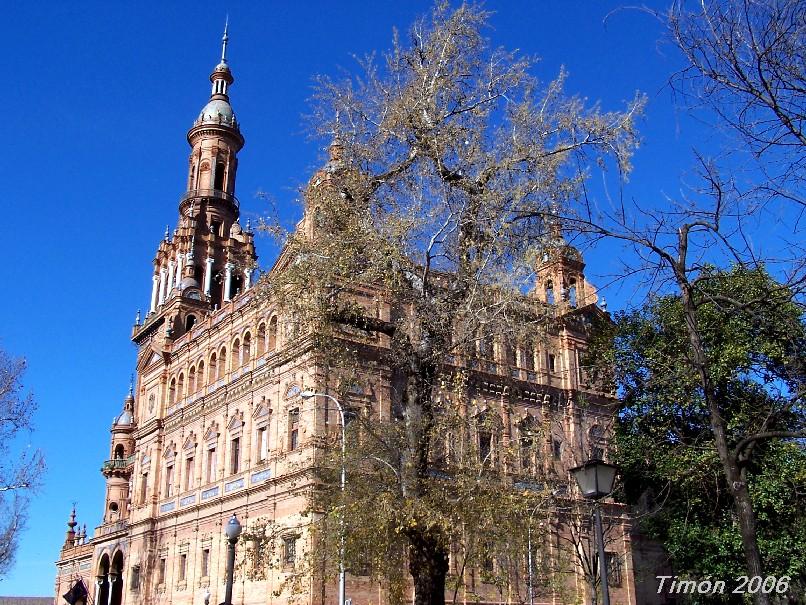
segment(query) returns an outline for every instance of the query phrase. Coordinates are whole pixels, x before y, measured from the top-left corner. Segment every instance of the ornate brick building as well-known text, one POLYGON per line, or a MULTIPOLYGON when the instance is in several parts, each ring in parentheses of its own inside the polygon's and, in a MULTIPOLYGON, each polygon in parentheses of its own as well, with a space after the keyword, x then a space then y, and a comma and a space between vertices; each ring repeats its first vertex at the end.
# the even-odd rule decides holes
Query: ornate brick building
MULTIPOLYGON (((90 589, 89 601, 103 605, 219 603, 223 600, 226 558, 225 523, 234 512, 246 527, 260 519, 274 522, 280 565, 257 575, 242 566, 236 575, 233 603, 243 604, 285 603, 289 597, 281 582, 305 547, 307 469, 318 438, 338 426, 335 411, 321 398, 301 399, 302 388, 323 388, 308 337, 297 335, 269 297, 258 295, 251 278, 257 261, 252 230, 239 224, 239 208, 235 192, 238 152, 245 143, 228 96, 233 77, 226 60, 226 33, 222 58, 211 75, 212 95, 187 134, 190 148, 187 188, 179 203, 178 227, 160 242, 154 262, 149 311, 133 328, 132 339, 138 350, 135 382, 112 426, 109 456, 101 468, 107 484, 103 519, 91 538, 71 520, 57 566, 55 589, 58 602, 80 576, 90 589)), ((574 403, 584 389, 579 354, 585 344, 581 326, 587 313, 597 313, 595 288, 585 280, 581 254, 560 240, 542 260, 535 303, 553 305, 568 318, 546 343, 527 351, 501 342, 481 343, 475 360, 454 359, 454 364, 468 366, 476 379, 478 397, 502 398, 497 382, 514 380, 517 386, 508 396, 508 422, 513 433, 525 421, 550 423, 540 460, 530 462, 567 480, 567 469, 591 455, 604 455, 611 418, 605 401, 588 392, 588 410, 583 414, 574 403)), ((635 603, 630 538, 617 505, 608 505, 619 531, 611 545, 615 577, 614 603, 635 603)), ((367 379, 371 386, 356 395, 387 417, 393 395, 387 373, 380 367, 367 379)), ((364 577, 349 575, 346 592, 355 605, 382 604, 384 591, 364 577)), ((335 585, 315 587, 312 579, 297 599, 312 604, 336 602, 335 585)), ((566 581, 575 595, 587 595, 586 581, 578 565, 571 562, 566 581)), ((536 602, 563 602, 550 593, 533 597, 536 602)), ((391 307, 381 301, 377 313, 388 320, 391 307)), ((377 347, 389 345, 380 337, 377 347)))

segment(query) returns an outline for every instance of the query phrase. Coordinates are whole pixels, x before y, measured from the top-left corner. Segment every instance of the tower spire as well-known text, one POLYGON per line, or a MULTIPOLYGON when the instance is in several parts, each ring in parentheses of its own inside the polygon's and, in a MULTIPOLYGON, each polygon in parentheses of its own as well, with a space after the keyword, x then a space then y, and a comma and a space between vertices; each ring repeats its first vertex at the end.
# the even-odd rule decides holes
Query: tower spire
POLYGON ((221 64, 227 64, 226 56, 226 52, 229 38, 228 37, 228 14, 225 20, 225 26, 223 35, 222 40, 222 45, 221 64))

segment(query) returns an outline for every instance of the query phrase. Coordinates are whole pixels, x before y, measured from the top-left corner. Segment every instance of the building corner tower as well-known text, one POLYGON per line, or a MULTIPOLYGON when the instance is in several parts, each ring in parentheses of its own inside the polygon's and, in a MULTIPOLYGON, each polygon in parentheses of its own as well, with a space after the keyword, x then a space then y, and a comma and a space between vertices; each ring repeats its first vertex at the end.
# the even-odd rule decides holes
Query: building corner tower
POLYGON ((235 82, 226 57, 228 35, 225 28, 222 44, 221 60, 210 75, 212 85, 211 96, 186 135, 190 148, 186 191, 180 198, 178 226, 172 231, 168 227, 155 255, 149 310, 142 325, 135 325, 133 335, 135 343, 140 344, 156 330, 162 327, 164 339, 174 340, 186 333, 205 315, 225 305, 240 292, 249 288, 256 261, 253 232, 240 226, 239 203, 235 195, 238 154, 245 142, 230 101, 228 88, 235 82))

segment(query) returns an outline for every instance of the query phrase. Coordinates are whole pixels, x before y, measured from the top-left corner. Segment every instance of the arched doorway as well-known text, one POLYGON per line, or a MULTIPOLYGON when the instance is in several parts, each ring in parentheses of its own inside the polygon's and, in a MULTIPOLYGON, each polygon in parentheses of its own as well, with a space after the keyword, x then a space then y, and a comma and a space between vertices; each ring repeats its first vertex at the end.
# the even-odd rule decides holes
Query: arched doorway
POLYGON ((123 587, 123 553, 119 550, 113 557, 109 577, 111 585, 111 598, 108 605, 121 605, 122 601, 123 587))
POLYGON ((95 601, 97 605, 104 605, 108 604, 110 586, 109 582, 110 562, 108 555, 104 553, 99 562, 96 578, 96 599, 95 601))

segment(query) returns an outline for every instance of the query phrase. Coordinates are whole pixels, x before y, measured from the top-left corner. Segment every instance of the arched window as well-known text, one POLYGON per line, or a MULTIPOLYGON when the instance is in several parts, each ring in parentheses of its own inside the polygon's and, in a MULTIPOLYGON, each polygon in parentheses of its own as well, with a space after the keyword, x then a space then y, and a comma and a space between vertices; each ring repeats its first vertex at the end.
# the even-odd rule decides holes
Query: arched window
POLYGON ((203 360, 198 361, 198 367, 197 390, 201 389, 204 385, 204 375, 205 365, 203 360))
POLYGON ((269 325, 268 344, 268 351, 275 351, 277 346, 277 337, 278 321, 277 316, 273 316, 270 321, 269 325))
POLYGON ((111 570, 114 578, 117 578, 112 585, 109 605, 121 605, 123 593, 123 571, 124 567, 123 560, 123 555, 121 551, 117 551, 112 560, 111 570))
POLYGON ((245 332, 243 339, 242 360, 242 365, 246 365, 250 362, 251 356, 251 335, 249 332, 245 332))
POLYGON ((217 353, 213 352, 210 358, 208 374, 208 384, 213 383, 217 379, 218 367, 217 353))
POLYGON ((184 378, 184 374, 180 373, 177 384, 177 400, 181 400, 184 396, 184 384, 185 380, 184 378))
POLYGON ((321 207, 317 206, 314 210, 313 215, 313 223, 314 227, 319 228, 324 228, 324 220, 322 212, 321 207))
POLYGON ((589 429, 590 452, 591 452, 590 457, 594 460, 603 460, 605 452, 605 442, 604 429, 599 425, 594 425, 589 429))
POLYGON ((527 416, 519 425, 519 438, 521 465, 522 470, 526 473, 530 473, 534 471, 536 463, 536 456, 535 445, 538 441, 538 435, 539 431, 536 419, 531 416, 527 416))
POLYGON ((218 161, 216 164, 215 178, 215 182, 214 189, 222 191, 225 190, 225 182, 226 168, 224 162, 218 161))
POLYGON ((191 366, 189 370, 188 377, 188 394, 190 395, 196 393, 196 370, 195 366, 191 366))
POLYGON ((117 459, 123 459, 125 456, 125 449, 123 445, 124 444, 119 444, 115 447, 114 452, 114 458, 117 459))
POLYGON ((256 354, 258 357, 264 354, 266 350, 266 327, 264 323, 261 323, 258 328, 257 333, 257 339, 256 345, 257 347, 256 354))
POLYGON ((176 379, 172 378, 169 384, 168 399, 168 406, 174 405, 176 398, 176 379))
POLYGON ((550 279, 546 283, 546 287, 545 291, 546 295, 546 302, 549 304, 555 304, 555 297, 553 283, 550 279))
POLYGON ((520 352, 521 357, 520 362, 520 366, 528 370, 534 370, 534 351, 532 343, 526 342, 521 345, 520 352))
POLYGON ((227 350, 223 346, 219 353, 219 362, 217 365, 216 380, 222 379, 224 377, 226 370, 227 350))
POLYGON ((493 437, 492 424, 487 414, 482 412, 476 419, 478 456, 479 462, 483 465, 491 465, 493 452, 492 450, 493 444, 493 437))
POLYGON ((494 340, 492 335, 488 334, 480 338, 478 342, 479 350, 479 357, 483 359, 492 360, 494 357, 494 345, 493 347, 494 340))
POLYGON ((110 562, 108 554, 104 554, 100 560, 97 573, 97 577, 100 579, 97 590, 97 602, 102 603, 107 603, 109 599, 110 585, 109 579, 110 562))
POLYGON ((575 279, 571 279, 569 283, 568 296, 569 305, 572 307, 577 307, 577 285, 575 279))
POLYGON ((502 361, 507 365, 513 366, 517 365, 516 355, 516 351, 514 345, 509 339, 505 340, 503 348, 504 358, 502 361))
POLYGON ((240 361, 241 347, 240 340, 236 339, 233 344, 231 354, 231 362, 230 366, 233 371, 241 365, 240 361))
POLYGON ((185 324, 185 331, 190 331, 194 326, 196 322, 196 316, 191 314, 186 317, 185 324))

